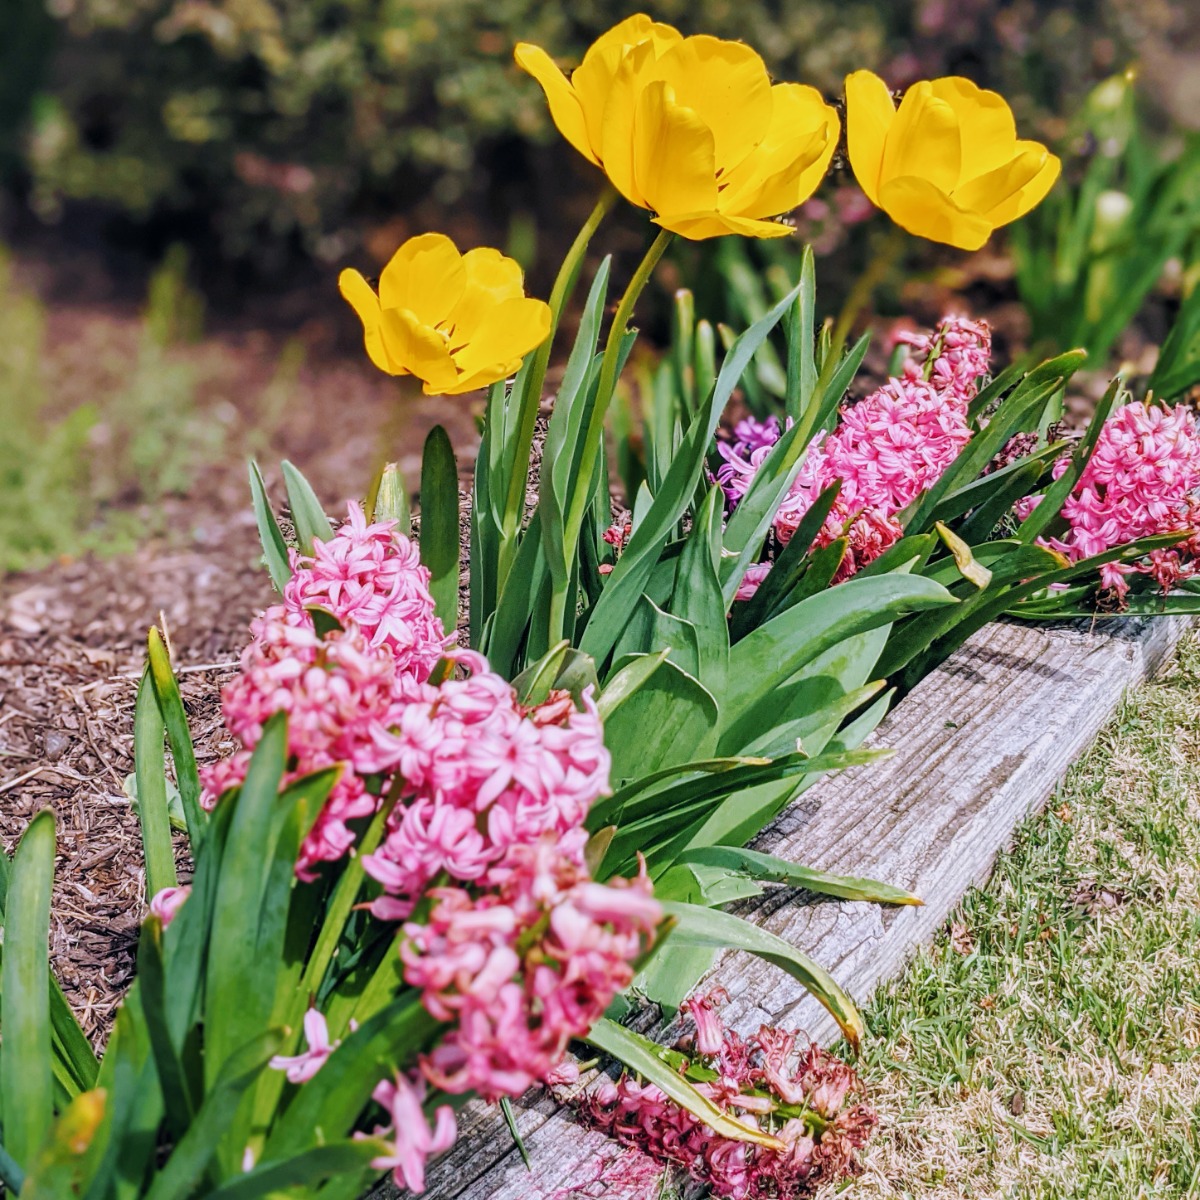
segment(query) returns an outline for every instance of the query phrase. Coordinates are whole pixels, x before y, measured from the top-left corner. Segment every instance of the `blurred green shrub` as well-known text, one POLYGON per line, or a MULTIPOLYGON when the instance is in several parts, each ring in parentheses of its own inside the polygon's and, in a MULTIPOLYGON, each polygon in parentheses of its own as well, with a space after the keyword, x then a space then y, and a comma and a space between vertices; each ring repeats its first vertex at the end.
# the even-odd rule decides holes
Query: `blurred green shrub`
MULTIPOLYGON (((587 0, 560 6, 537 0, 51 0, 62 27, 51 80, 34 107, 27 143, 33 205, 52 219, 72 200, 98 201, 137 220, 173 218, 172 232, 200 230, 230 256, 278 263, 281 248, 339 259, 371 221, 407 212, 419 201, 468 205, 474 215, 504 223, 516 207, 538 203, 527 147, 552 136, 540 90, 511 67, 514 42, 533 40, 571 64, 594 36, 637 7, 624 0, 587 0)), ((1018 91, 1018 107, 1059 108, 1062 92, 1091 68, 1084 31, 1102 1, 1004 8, 974 0, 659 0, 646 8, 685 30, 748 39, 780 77, 805 80, 836 96, 846 70, 870 65, 899 85, 918 75, 959 70, 1018 91)), ((562 158, 556 158, 540 203, 543 217, 563 204, 562 158)))
POLYGON ((152 279, 138 347, 132 362, 121 362, 116 385, 65 413, 56 412, 47 370, 53 350, 47 335, 45 310, 37 298, 18 287, 6 255, 0 255, 0 388, 0 546, 0 573, 30 568, 57 556, 74 556, 89 550, 113 551, 129 548, 144 534, 158 500, 187 491, 196 468, 219 453, 221 428, 195 411, 197 380, 193 366, 171 354, 170 345, 184 332, 194 333, 198 299, 185 284, 186 258, 171 254, 152 279))

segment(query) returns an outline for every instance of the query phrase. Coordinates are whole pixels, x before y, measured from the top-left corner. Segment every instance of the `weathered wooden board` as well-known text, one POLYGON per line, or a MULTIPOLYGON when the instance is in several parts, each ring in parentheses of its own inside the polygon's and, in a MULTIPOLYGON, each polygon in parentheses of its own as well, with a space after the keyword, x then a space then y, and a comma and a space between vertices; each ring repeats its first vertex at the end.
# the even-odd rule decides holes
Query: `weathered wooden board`
MULTIPOLYGON (((1190 623, 1184 618, 1108 621, 1099 631, 1000 624, 983 630, 915 689, 877 731, 871 743, 897 750, 889 761, 827 777, 758 838, 756 846, 779 856, 838 873, 873 876, 908 888, 925 898, 924 908, 885 909, 867 904, 820 901, 786 888, 741 906, 743 914, 807 950, 863 1002, 881 982, 895 975, 918 944, 930 940, 970 886, 983 880, 1020 819, 1043 804, 1073 760, 1089 745, 1119 704, 1124 692, 1160 667, 1190 623)), ((461 1114, 458 1144, 430 1168, 427 1194, 437 1200, 558 1200, 597 1194, 587 1186, 615 1150, 609 1140, 576 1124, 570 1109, 540 1089, 513 1105, 533 1167, 527 1171, 498 1112, 474 1103, 461 1114)), ((828 1015, 785 973, 739 952, 719 957, 705 986, 722 986, 730 996, 722 1016, 745 1035, 764 1022, 803 1029, 819 1042, 833 1041, 837 1031, 828 1015)), ((387 1184, 374 1194, 380 1200, 398 1194, 387 1184)))

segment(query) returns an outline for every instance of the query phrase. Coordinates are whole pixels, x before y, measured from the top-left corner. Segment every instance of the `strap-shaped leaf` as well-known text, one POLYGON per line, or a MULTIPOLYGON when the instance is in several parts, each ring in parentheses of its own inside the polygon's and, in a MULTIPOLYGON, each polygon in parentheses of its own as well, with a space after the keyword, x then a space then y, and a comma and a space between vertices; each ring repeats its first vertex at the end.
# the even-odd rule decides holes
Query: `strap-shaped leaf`
POLYGON ((148 636, 148 654, 149 674, 170 747, 193 855, 198 851, 208 818, 199 802, 201 789, 192 740, 180 691, 166 647, 157 628, 152 627, 148 636))
MULTIPOLYGON (((324 1180, 347 1174, 359 1174, 369 1167, 372 1159, 384 1156, 387 1152, 387 1145, 375 1139, 365 1138, 358 1140, 343 1140, 316 1147, 280 1162, 262 1163, 243 1175, 207 1193, 206 1200, 257 1200, 283 1193, 288 1189, 299 1186, 309 1189, 324 1180)), ((323 1188, 320 1193, 323 1199, 327 1193, 323 1188)))
POLYGON ((289 508, 295 527, 298 545, 302 553, 311 554, 316 540, 328 541, 333 537, 333 528, 312 487, 302 473, 292 464, 285 460, 281 467, 287 492, 289 508))
POLYGON ((720 1109, 664 1059, 667 1050, 630 1029, 602 1017, 583 1038, 587 1043, 617 1059, 630 1070, 652 1083, 668 1097, 721 1136, 736 1141, 760 1145, 773 1150, 783 1150, 783 1144, 771 1134, 740 1122, 720 1109))
POLYGON ((437 425, 427 434, 422 457, 420 553, 421 561, 431 572, 430 588, 435 604, 435 610, 447 632, 456 629, 458 616, 460 529, 459 497, 456 460, 448 435, 442 426, 437 425))
POLYGON ((144 851, 147 892, 151 897, 164 888, 177 886, 165 776, 164 723, 147 668, 143 675, 137 694, 134 724, 134 745, 135 773, 138 789, 138 813, 144 851))
POLYGON ((831 1014, 852 1046, 857 1048, 865 1029, 861 1016, 850 997, 828 972, 800 950, 771 932, 724 911, 678 902, 667 902, 663 904, 664 914, 676 920, 671 935, 679 944, 743 950, 774 964, 800 982, 831 1014))
POLYGON ((260 469, 253 460, 249 467, 249 475, 253 509, 266 566, 277 591, 281 592, 291 576, 291 571, 286 542, 273 512, 260 469))
POLYGON ((0 966, 0 1028, 4 1032, 0 1057, 0 1110, 3 1114, 5 1148, 21 1166, 28 1166, 52 1124, 54 1100, 51 1021, 47 1002, 50 986, 49 957, 49 927, 56 847, 55 819, 47 808, 35 815, 23 834, 12 860, 5 913, 3 957, 0 966))

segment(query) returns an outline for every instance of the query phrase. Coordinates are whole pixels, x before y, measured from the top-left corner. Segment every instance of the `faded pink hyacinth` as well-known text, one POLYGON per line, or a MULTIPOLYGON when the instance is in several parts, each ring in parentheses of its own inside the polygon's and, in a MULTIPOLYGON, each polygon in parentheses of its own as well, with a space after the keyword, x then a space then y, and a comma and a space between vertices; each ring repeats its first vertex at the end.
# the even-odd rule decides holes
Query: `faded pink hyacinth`
POLYGON ((693 1042, 697 1065, 714 1078, 695 1084, 715 1105, 750 1128, 762 1128, 765 1118, 785 1149, 777 1150, 726 1138, 705 1125, 655 1087, 625 1075, 616 1083, 606 1082, 582 1101, 584 1116, 593 1125, 661 1165, 679 1167, 718 1195, 736 1200, 773 1200, 778 1197, 804 1195, 859 1170, 858 1156, 878 1118, 862 1101, 862 1087, 852 1068, 812 1044, 799 1050, 795 1035, 766 1025, 747 1040, 724 1026, 716 1012, 721 992, 689 1000, 683 1007, 697 1024, 693 1042))
POLYGON ((190 886, 175 886, 162 889, 154 895, 149 904, 149 912, 160 920, 164 931, 170 925, 180 908, 187 899, 191 890, 190 886))
MULTIPOLYGON (((1184 406, 1165 407, 1136 401, 1116 409, 1106 422, 1080 480, 1061 508, 1070 529, 1062 536, 1038 540, 1076 562, 1142 537, 1200 528, 1200 434, 1193 412, 1184 406)), ((1200 538, 1194 535, 1176 547, 1151 552, 1143 562, 1104 564, 1100 569, 1102 583, 1123 599, 1129 589, 1129 577, 1137 572, 1152 577, 1164 592, 1197 573, 1200 538)), ((1040 496, 1026 498, 1017 505, 1017 514, 1024 519, 1041 500, 1040 496)), ((1055 464, 1054 477, 1059 478, 1069 465, 1065 459, 1055 464)))
MULTIPOLYGON (((448 1149, 456 1139, 457 1129, 454 1111, 449 1105, 441 1105, 436 1110, 432 1128, 424 1113, 425 1083, 418 1077, 397 1073, 392 1080, 384 1079, 374 1090, 373 1097, 386 1111, 390 1119, 387 1125, 377 1127, 370 1136, 388 1143, 387 1152, 371 1161, 371 1166, 379 1170, 391 1170, 397 1186, 419 1193, 424 1191, 426 1162, 429 1158, 448 1149)), ((360 1139, 367 1135, 355 1134, 360 1139)))
MULTIPOLYGON (((774 529, 779 542, 786 545, 817 498, 835 482, 840 484, 839 496, 813 544, 820 548, 845 535, 849 544, 834 582, 848 578, 895 543, 903 533, 897 515, 939 479, 972 437, 966 410, 988 365, 991 340, 987 324, 947 316, 932 334, 903 334, 897 339, 921 355, 909 357, 901 374, 864 399, 846 407, 834 432, 811 443, 792 487, 775 514, 774 529)), ((725 462, 716 474, 734 507, 748 489, 780 433, 778 423, 759 423, 749 418, 736 426, 734 441, 717 445, 725 462)), ((765 575, 764 563, 749 569, 736 598, 752 597, 765 575)))
POLYGON ((633 977, 633 962, 651 945, 662 914, 644 870, 635 878, 602 885, 591 880, 572 855, 563 855, 553 834, 535 844, 514 847, 506 858, 497 890, 475 897, 462 888, 432 888, 434 904, 426 923, 407 925, 401 952, 406 982, 421 990, 424 1005, 435 1018, 455 1025, 422 1063, 423 1074, 436 1086, 450 1093, 476 1092, 490 1099, 517 1095, 552 1076, 571 1039, 585 1033, 633 977))

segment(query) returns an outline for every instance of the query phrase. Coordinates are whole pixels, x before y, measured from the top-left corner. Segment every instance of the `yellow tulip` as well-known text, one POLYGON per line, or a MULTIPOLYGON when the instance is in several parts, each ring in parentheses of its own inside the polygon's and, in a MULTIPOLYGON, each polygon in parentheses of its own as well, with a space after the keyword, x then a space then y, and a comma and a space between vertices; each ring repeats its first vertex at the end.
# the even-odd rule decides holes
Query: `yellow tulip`
POLYGON ((846 79, 847 150, 855 176, 869 199, 908 232, 966 250, 980 249, 994 230, 1026 214, 1044 198, 1060 174, 1061 161, 1039 142, 1018 140, 1012 111, 1002 97, 958 76, 916 83, 907 90, 897 110, 886 84, 870 71, 859 70, 846 79))
POLYGON ((788 212, 812 195, 825 173, 838 141, 841 126, 835 110, 811 87, 787 83, 772 85, 762 58, 746 45, 705 36, 683 38, 675 29, 638 14, 612 28, 591 46, 569 80, 543 49, 525 42, 516 47, 515 61, 543 87, 555 125, 581 154, 602 168, 617 190, 634 204, 654 212, 658 225, 694 240, 730 234, 764 237, 786 236, 792 230, 769 218, 788 212))
POLYGON ((378 295, 359 272, 348 268, 339 276, 339 289, 362 321, 366 352, 376 367, 394 376, 412 375, 422 379, 424 394, 459 394, 485 387, 516 372, 524 356, 546 339, 550 330, 550 308, 544 301, 525 297, 520 265, 493 248, 478 248, 461 255, 449 237, 431 232, 408 240, 396 252, 380 274, 378 295))

